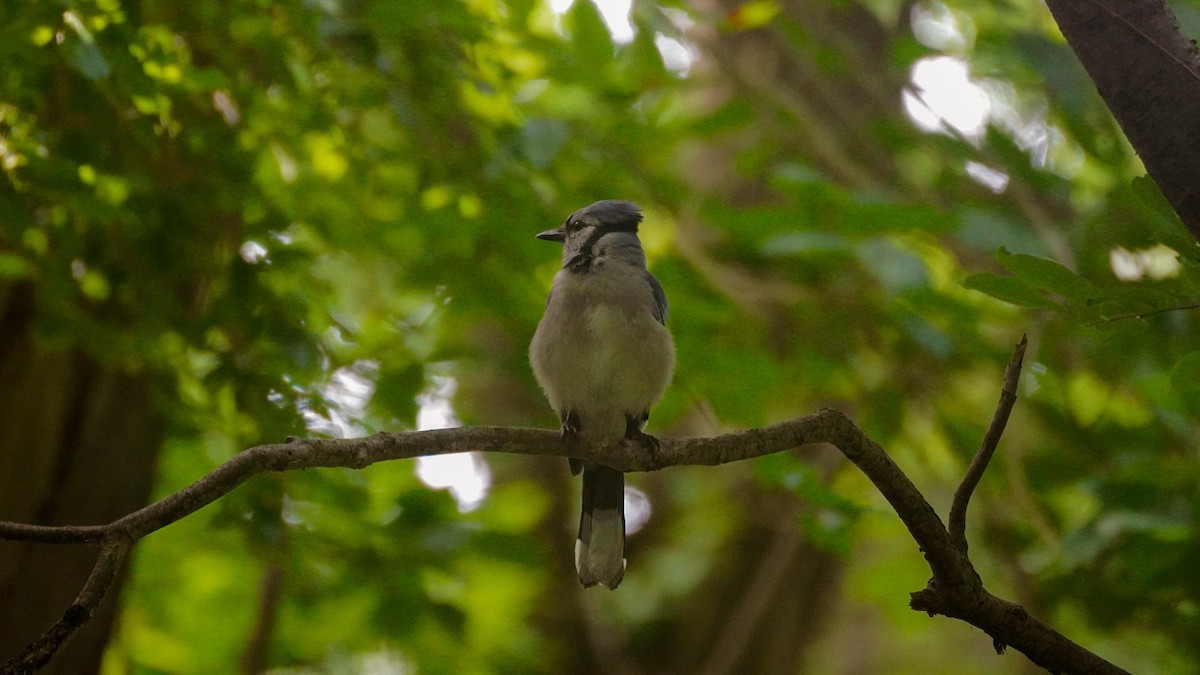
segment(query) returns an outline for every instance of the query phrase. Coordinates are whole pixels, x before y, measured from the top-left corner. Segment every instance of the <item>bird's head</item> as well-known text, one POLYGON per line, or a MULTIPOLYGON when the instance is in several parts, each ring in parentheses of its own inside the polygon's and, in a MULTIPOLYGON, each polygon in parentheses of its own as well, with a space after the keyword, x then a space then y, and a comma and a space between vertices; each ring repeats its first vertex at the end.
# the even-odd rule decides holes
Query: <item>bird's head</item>
POLYGON ((564 247, 564 263, 592 257, 596 243, 606 235, 616 233, 626 233, 636 236, 638 225, 642 219, 642 213, 637 205, 627 201, 615 200, 602 200, 571 213, 562 226, 536 234, 537 238, 548 241, 561 242, 564 247))

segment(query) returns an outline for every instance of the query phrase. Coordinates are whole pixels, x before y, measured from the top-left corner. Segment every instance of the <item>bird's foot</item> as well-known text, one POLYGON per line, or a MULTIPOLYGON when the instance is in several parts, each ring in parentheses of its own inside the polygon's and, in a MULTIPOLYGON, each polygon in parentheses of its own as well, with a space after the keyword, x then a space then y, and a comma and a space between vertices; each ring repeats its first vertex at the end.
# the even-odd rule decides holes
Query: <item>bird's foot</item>
MULTIPOLYGON (((569 451, 579 448, 582 442, 580 419, 577 413, 573 411, 568 411, 561 415, 561 439, 564 445, 569 451)), ((583 470, 583 461, 575 458, 568 458, 572 475, 577 475, 583 470)))
POLYGON ((647 463, 651 470, 660 468, 658 455, 661 445, 657 438, 643 432, 642 429, 649 415, 644 414, 640 416, 627 416, 627 426, 625 439, 638 444, 647 456, 647 463))

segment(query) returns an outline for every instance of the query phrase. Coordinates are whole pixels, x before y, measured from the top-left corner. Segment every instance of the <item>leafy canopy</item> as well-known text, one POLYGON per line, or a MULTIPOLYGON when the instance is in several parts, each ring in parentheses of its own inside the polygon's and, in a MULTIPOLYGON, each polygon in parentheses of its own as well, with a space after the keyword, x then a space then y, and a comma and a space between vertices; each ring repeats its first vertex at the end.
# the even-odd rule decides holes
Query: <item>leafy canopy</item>
MULTIPOLYGON (((37 288, 36 339, 48 349, 81 348, 110 367, 151 377, 172 431, 160 459, 159 494, 181 487, 244 447, 294 434, 407 429, 439 405, 465 424, 553 424, 524 359, 558 255, 531 236, 596 198, 635 199, 647 209, 644 242, 671 301, 680 363, 675 383, 651 420, 656 433, 692 433, 768 423, 830 404, 850 411, 942 507, 990 416, 1010 346, 1026 331, 1033 341, 1021 402, 972 516, 974 550, 996 590, 1024 589, 1021 600, 1067 633, 1084 633, 1128 664, 1165 670, 1197 659, 1199 354, 1196 341, 1200 253, 1148 180, 1038 2, 919 2, 909 16, 894 2, 634 4, 631 39, 618 42, 593 3, 577 0, 561 15, 543 0, 194 2, 9 2, 0 12, 0 291, 19 283, 37 288), (916 65, 955 58, 991 104, 985 126, 921 128, 904 111, 932 97, 908 80, 916 65)), ((905 593, 924 584, 919 558, 877 494, 845 467, 801 454, 718 471, 682 470, 636 480, 653 507, 645 529, 631 537, 631 571, 618 594, 581 598, 568 582, 571 490, 564 470, 517 458, 488 458, 490 491, 474 511, 422 483, 410 464, 262 479, 141 545, 105 671, 223 672, 233 669, 253 633, 263 569, 284 575, 269 661, 281 667, 364 670, 372 663, 412 663, 422 672, 582 672, 590 618, 622 637, 620 651, 645 668, 703 660, 752 563, 766 515, 795 526, 844 573, 840 602, 867 606, 879 641, 870 648, 896 672, 930 665, 902 645, 955 640, 904 607, 905 593)), ((832 609, 816 617, 827 645, 853 638, 852 621, 832 609)), ((805 653, 806 663, 838 669, 828 646, 805 653)), ((1194 3, 1179 3, 1185 26, 1199 17, 1194 3)))

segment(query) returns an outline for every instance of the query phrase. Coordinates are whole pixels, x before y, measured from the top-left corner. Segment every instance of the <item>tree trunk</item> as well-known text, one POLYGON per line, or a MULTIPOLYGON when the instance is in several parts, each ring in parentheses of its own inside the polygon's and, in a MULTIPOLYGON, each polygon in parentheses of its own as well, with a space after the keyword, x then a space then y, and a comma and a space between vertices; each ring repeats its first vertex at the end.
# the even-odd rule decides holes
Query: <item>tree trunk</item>
MULTIPOLYGON (((165 427, 152 404, 146 374, 129 374, 97 361, 80 351, 44 348, 29 336, 37 321, 36 290, 23 283, 0 291, 0 411, 0 519, 41 524, 97 524, 114 520, 147 503, 165 427)), ((10 657, 59 619, 81 588, 95 562, 95 548, 0 542, 0 660, 10 657)), ((51 673, 88 673, 98 671, 102 653, 113 626, 117 596, 121 583, 119 579, 96 615, 42 672, 51 673)))

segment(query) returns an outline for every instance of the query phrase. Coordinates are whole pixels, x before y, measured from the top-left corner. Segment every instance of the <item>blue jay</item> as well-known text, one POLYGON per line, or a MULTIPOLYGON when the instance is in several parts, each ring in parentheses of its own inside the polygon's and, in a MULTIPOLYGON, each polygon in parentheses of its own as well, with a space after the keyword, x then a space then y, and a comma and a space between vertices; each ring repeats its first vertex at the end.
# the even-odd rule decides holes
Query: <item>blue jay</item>
MULTIPOLYGON (((665 326, 667 301, 659 281, 646 270, 646 259, 636 232, 643 215, 634 203, 605 199, 574 212, 560 227, 537 234, 537 238, 563 244, 562 267, 555 277, 544 313, 531 342, 529 356, 534 374, 561 421, 564 440, 580 437, 605 442, 633 439, 652 449, 658 441, 642 432, 651 407, 660 399, 672 377, 675 356, 672 338, 665 326)), ((607 466, 571 459, 572 474, 582 473, 582 509, 575 555, 578 578, 585 588, 600 583, 614 590, 624 575, 624 474, 607 466)))

